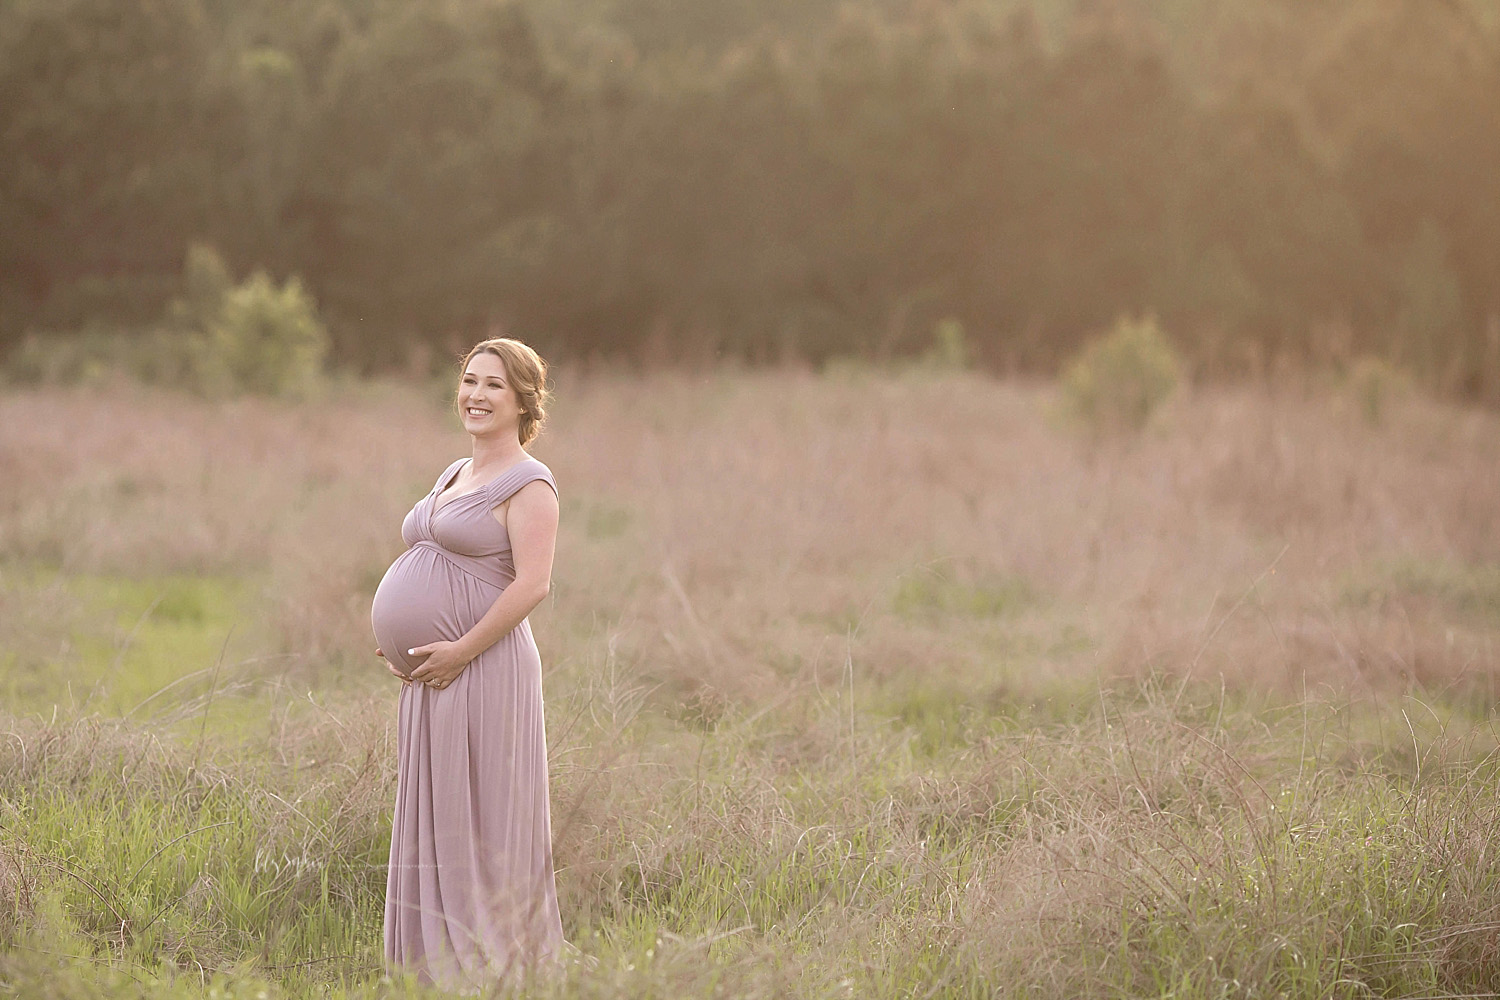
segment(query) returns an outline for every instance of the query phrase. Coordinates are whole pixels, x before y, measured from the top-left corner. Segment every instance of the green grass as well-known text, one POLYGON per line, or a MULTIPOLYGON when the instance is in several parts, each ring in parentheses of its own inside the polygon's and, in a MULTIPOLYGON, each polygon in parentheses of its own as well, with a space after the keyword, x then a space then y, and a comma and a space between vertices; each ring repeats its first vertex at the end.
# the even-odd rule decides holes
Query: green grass
MULTIPOLYGON (((1127 683, 916 675, 802 692, 762 707, 725 701, 679 704, 626 675, 602 685, 576 665, 559 664, 548 703, 576 748, 554 767, 555 835, 567 935, 583 955, 563 978, 534 985, 532 996, 1169 996, 1456 996, 1500 989, 1494 925, 1500 914, 1500 874, 1488 856, 1500 826, 1494 737, 1483 721, 1442 703, 1289 704, 1157 678, 1127 683)), ((172 664, 201 662, 248 605, 247 587, 224 579, 61 577, 38 571, 6 580, 72 603, 76 655, 56 663, 80 684, 111 680, 93 701, 4 717, 0 770, 0 996, 366 996, 423 993, 383 979, 380 936, 394 760, 388 744, 389 691, 324 692, 317 704, 231 695, 213 702, 173 695, 175 728, 112 712, 171 679, 172 664), (105 644, 103 625, 134 640, 105 644)), ((929 576, 907 596, 926 615, 993 613, 1034 597, 1023 587, 992 606, 987 585, 929 576)))
POLYGON ((1026 580, 1016 577, 967 573, 951 560, 938 560, 913 569, 901 577, 891 601, 891 610, 904 618, 933 620, 951 616, 986 619, 1007 616, 1038 603, 1039 595, 1026 580))
MULTIPOLYGON (((774 713, 730 712, 710 734, 649 705, 610 731, 585 732, 589 753, 556 770, 554 799, 567 936, 595 961, 535 996, 989 996, 1002 987, 1035 996, 1402 996, 1494 990, 1493 922, 1500 913, 1500 875, 1488 855, 1500 826, 1493 738, 1487 729, 1411 720, 1416 707, 1319 706, 1278 713, 1243 710, 1196 689, 1174 701, 1162 685, 1096 693, 1074 720, 1045 722, 994 691, 978 699, 950 690, 872 695, 867 702, 805 699, 774 713), (1391 746, 1358 733, 1400 733, 1391 746)), ((375 995, 392 762, 374 753, 386 704, 339 703, 340 729, 299 732, 289 766, 275 764, 274 739, 235 746, 158 740, 148 728, 103 719, 11 720, 0 760, 4 867, 0 869, 0 993, 21 983, 94 982, 98 962, 151 984, 225 974, 275 995, 375 995), (86 958, 39 971, 30 948, 65 949, 86 958)), ((564 717, 596 697, 573 687, 555 697, 564 717)))
POLYGON ((91 714, 144 719, 195 734, 210 727, 217 738, 246 737, 265 728, 256 717, 273 709, 264 683, 273 673, 264 657, 252 655, 266 643, 256 610, 256 581, 226 576, 65 574, 47 566, 8 564, 0 576, 3 599, 15 602, 35 629, 25 629, 0 655, 0 694, 8 711, 17 714, 91 714))
POLYGON ((1379 606, 1389 602, 1417 603, 1424 602, 1466 623, 1489 627, 1500 627, 1500 564, 1467 565, 1454 562, 1409 558, 1378 561, 1358 576, 1347 577, 1340 586, 1340 598, 1346 604, 1356 606, 1379 606))

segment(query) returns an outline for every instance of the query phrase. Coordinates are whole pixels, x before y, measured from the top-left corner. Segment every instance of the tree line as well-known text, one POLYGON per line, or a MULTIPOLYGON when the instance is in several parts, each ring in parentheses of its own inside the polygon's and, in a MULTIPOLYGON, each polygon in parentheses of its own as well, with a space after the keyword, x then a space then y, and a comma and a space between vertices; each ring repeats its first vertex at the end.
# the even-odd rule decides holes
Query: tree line
POLYGON ((105 325, 127 335, 148 329, 181 292, 187 248, 211 244, 236 271, 300 277, 329 325, 335 360, 368 369, 404 363, 416 343, 446 350, 495 328, 525 336, 555 357, 802 359, 902 357, 930 349, 936 329, 962 329, 969 358, 995 371, 1048 371, 1121 315, 1155 315, 1196 369, 1211 376, 1263 370, 1281 359, 1343 363, 1366 353, 1388 358, 1445 392, 1500 400, 1500 25, 1480 0, 1372 0, 1340 5, 1281 0, 795 0, 9 0, 0 6, 0 350, 24 337, 105 325))

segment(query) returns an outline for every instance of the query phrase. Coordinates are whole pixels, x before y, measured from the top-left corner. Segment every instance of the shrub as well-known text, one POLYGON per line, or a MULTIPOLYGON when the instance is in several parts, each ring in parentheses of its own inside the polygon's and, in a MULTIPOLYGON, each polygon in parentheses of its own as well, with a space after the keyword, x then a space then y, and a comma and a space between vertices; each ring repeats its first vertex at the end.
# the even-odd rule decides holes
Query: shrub
POLYGON ((71 381, 98 382, 122 375, 147 384, 189 384, 194 377, 195 363, 192 347, 182 335, 163 329, 140 331, 95 328, 67 335, 30 332, 6 359, 5 380, 17 384, 54 384, 71 381))
POLYGON ((294 276, 279 287, 260 270, 236 287, 224 262, 212 248, 197 243, 189 249, 183 273, 184 295, 169 305, 165 324, 148 330, 97 328, 70 335, 29 334, 6 360, 6 379, 17 383, 53 383, 72 380, 96 381, 120 374, 144 383, 188 387, 204 394, 247 393, 283 396, 303 395, 319 382, 331 341, 317 314, 314 301, 294 276))
POLYGON ((947 369, 965 369, 969 362, 969 353, 965 330, 961 321, 952 317, 947 317, 936 323, 933 330, 933 339, 923 358, 926 362, 935 367, 947 369))
POLYGON ((1427 387, 1442 387, 1452 348, 1444 345, 1461 344, 1464 310, 1462 285, 1449 264, 1450 250, 1441 228, 1430 218, 1424 218, 1414 238, 1400 261, 1397 289, 1399 306, 1395 320, 1390 354, 1427 387))
POLYGON ((1153 316, 1137 320, 1121 317, 1108 335, 1093 340, 1067 367, 1062 377, 1063 400, 1067 408, 1096 432, 1117 429, 1140 430, 1178 385, 1181 363, 1153 316))
POLYGON ((103 377, 111 366, 110 354, 115 337, 101 331, 88 331, 68 337, 46 336, 33 331, 28 333, 7 357, 5 369, 6 381, 17 384, 47 384, 70 380, 94 381, 103 377))
POLYGON ((167 318, 177 335, 185 339, 191 370, 189 380, 200 392, 214 394, 242 392, 279 396, 303 395, 318 381, 329 346, 329 336, 317 317, 315 305, 296 278, 290 278, 280 289, 264 271, 256 271, 245 283, 235 286, 227 266, 213 248, 196 243, 188 250, 183 273, 184 296, 170 304, 167 318))
POLYGON ((1365 420, 1372 426, 1381 425, 1391 403, 1411 390, 1411 380, 1403 370, 1380 358, 1366 356, 1359 359, 1350 368, 1347 378, 1347 389, 1365 420))
POLYGON ((169 321, 177 328, 188 331, 205 331, 217 320, 227 296, 233 287, 232 278, 223 260, 212 247, 199 243, 190 245, 185 261, 183 275, 184 297, 173 301, 168 310, 169 321))
POLYGON ((291 278, 280 288, 263 272, 256 271, 247 282, 226 292, 216 316, 196 338, 198 384, 207 391, 238 391, 277 396, 303 396, 319 381, 329 344, 328 334, 317 317, 314 303, 297 278, 291 278))

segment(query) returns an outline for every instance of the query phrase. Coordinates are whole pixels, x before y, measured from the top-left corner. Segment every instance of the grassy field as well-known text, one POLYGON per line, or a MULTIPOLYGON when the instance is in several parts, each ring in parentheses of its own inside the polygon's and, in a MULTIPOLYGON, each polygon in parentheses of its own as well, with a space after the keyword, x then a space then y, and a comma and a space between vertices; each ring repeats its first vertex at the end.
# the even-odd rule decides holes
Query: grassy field
MULTIPOLYGON (((1500 418, 1409 396, 1375 420, 1336 383, 1183 391, 1141 437, 1095 441, 1058 416, 1055 386, 948 373, 843 369, 819 376, 798 371, 631 376, 558 370, 554 420, 532 451, 556 472, 563 512, 552 595, 531 617, 545 665, 559 899, 574 954, 565 972, 526 991, 541 997, 1430 997, 1500 995, 1500 831, 1495 716, 1500 620, 1500 418)), ((244 400, 211 404, 128 385, 6 390, 0 410, 0 996, 421 997, 421 989, 382 978, 380 926, 394 778, 395 683, 373 651, 368 602, 401 545, 400 518, 469 443, 442 401, 450 386, 342 381, 317 405, 244 400)))

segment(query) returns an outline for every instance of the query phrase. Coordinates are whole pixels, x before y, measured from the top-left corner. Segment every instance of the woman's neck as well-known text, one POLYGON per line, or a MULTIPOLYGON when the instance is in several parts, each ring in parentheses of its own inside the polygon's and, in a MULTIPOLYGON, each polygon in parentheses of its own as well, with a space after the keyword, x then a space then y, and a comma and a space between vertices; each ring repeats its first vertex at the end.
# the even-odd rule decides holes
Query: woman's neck
POLYGON ((478 472, 489 470, 500 470, 515 464, 529 456, 516 440, 474 439, 471 471, 478 472))

